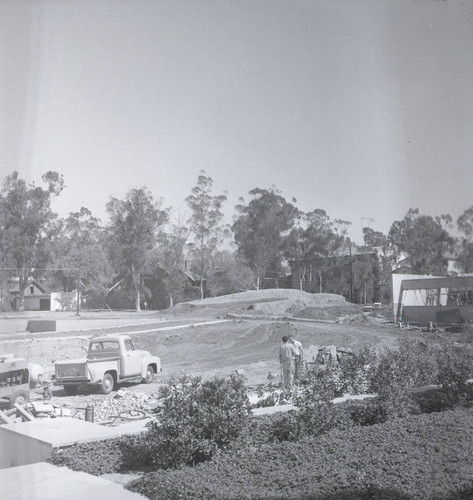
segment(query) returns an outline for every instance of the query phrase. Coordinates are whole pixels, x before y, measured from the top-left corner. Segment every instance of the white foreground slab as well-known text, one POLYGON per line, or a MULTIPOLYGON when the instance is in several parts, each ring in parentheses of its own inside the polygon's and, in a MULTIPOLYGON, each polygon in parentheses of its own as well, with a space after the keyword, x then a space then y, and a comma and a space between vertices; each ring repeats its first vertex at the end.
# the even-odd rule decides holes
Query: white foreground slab
POLYGON ((73 471, 64 467, 59 467, 46 463, 39 463, 21 466, 0 470, 1 500, 78 500, 91 499, 110 500, 142 500, 146 498, 139 494, 126 490, 120 485, 104 479, 81 472, 73 471))
POLYGON ((0 425, 0 469, 25 465, 45 461, 51 454, 53 449, 70 446, 76 443, 83 443, 112 438, 128 434, 135 434, 143 431, 148 420, 140 420, 135 422, 114 427, 109 427, 73 418, 50 418, 12 424, 0 425))

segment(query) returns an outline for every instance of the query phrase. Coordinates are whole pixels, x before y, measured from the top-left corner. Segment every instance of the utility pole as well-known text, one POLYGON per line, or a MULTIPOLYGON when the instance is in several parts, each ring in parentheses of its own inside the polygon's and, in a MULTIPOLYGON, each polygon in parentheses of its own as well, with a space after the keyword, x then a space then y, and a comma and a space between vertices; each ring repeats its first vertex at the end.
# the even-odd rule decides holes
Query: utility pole
POLYGON ((350 302, 354 303, 353 302, 353 270, 352 255, 351 240, 350 242, 349 250, 349 254, 350 262, 349 260, 350 268, 350 302))
POLYGON ((80 285, 81 281, 80 276, 80 271, 79 271, 77 283, 77 294, 76 315, 79 316, 80 316, 80 295, 81 297, 80 290, 80 285))

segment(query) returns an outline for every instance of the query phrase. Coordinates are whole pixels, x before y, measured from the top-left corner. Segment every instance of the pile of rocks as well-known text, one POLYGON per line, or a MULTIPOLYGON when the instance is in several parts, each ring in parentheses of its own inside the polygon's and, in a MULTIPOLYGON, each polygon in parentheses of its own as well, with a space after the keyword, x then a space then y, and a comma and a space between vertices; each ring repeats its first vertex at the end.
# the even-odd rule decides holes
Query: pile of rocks
POLYGON ((353 356, 353 352, 351 348, 339 347, 333 345, 325 346, 311 345, 306 349, 304 354, 305 360, 309 363, 314 363, 320 365, 325 365, 331 362, 339 362, 348 357, 353 356))
POLYGON ((379 314, 366 312, 359 314, 354 314, 341 317, 335 323, 344 324, 360 325, 373 326, 387 326, 391 321, 379 314))
POLYGON ((121 389, 110 398, 94 402, 94 418, 95 422, 102 422, 119 418, 126 420, 144 418, 152 415, 155 408, 159 405, 158 394, 154 393, 149 395, 124 389, 121 389))

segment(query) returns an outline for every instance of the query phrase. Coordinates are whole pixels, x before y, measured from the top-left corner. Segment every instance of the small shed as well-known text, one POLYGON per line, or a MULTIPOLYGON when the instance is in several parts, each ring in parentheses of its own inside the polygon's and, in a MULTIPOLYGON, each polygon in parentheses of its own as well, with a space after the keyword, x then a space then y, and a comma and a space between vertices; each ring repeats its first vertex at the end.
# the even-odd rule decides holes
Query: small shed
POLYGON ((34 280, 30 280, 25 287, 24 292, 24 309, 30 311, 50 311, 51 307, 51 294, 44 289, 38 282, 34 280))

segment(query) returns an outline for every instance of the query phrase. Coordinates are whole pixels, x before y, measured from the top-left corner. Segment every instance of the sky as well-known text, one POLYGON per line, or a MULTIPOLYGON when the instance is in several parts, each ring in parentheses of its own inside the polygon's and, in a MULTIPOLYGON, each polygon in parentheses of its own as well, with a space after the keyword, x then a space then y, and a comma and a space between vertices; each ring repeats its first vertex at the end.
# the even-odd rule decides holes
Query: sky
POLYGON ((179 217, 190 215, 184 202, 202 169, 214 180, 214 194, 228 193, 225 211, 230 223, 240 196, 248 202, 250 189, 276 187, 288 201, 296 197, 299 210, 324 209, 331 218, 351 221, 350 237, 360 243, 363 225, 387 233, 393 221, 402 219, 410 207, 426 215, 451 214, 455 219, 473 204, 473 0, 0 0, 0 174, 2 178, 16 170, 29 181, 39 182, 43 173, 52 169, 64 174, 66 188, 52 206, 63 217, 84 207, 106 222, 105 205, 111 196, 123 198, 129 189, 146 187, 179 217))

